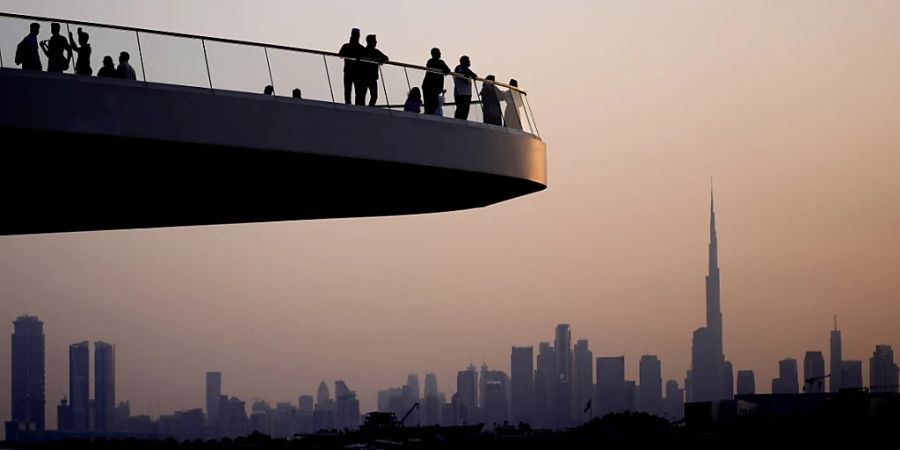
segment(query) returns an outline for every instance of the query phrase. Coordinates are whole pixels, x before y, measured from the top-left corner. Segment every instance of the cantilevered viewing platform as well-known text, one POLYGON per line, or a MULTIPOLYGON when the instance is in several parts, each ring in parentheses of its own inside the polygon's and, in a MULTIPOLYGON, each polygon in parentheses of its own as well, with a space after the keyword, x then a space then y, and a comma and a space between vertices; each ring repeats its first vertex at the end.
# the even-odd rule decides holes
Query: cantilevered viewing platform
MULTIPOLYGON (((402 111, 407 92, 420 84, 428 68, 392 62, 379 66, 379 100, 374 107, 343 104, 342 58, 335 53, 256 43, 56 19, 0 14, 0 117, 3 208, 0 235, 419 214, 478 208, 546 189, 546 146, 540 137, 524 89, 475 78, 470 120, 453 119, 453 103, 444 106, 444 117, 402 111), (94 75, 107 54, 116 59, 121 51, 129 51, 138 81, 72 74, 74 58, 66 74, 22 70, 13 64, 16 47, 34 22, 41 23, 40 42, 50 37, 51 22, 61 23, 63 36, 79 27, 90 34, 94 75), (506 126, 484 124, 479 92, 484 88, 499 90, 506 126), (262 95, 266 85, 274 86, 275 95, 262 95), (301 89, 303 98, 292 98, 292 90, 301 89)), ((453 80, 456 74, 445 76, 448 102, 452 102, 453 80)), ((444 55, 449 64, 459 56, 444 55)), ((489 61, 478 65, 489 70, 489 61)))

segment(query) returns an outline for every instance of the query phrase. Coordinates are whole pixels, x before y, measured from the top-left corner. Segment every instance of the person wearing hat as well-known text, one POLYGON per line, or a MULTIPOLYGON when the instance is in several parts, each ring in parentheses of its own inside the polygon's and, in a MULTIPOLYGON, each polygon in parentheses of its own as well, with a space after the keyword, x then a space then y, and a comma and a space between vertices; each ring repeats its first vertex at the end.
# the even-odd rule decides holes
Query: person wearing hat
POLYGON ((351 32, 350 40, 340 48, 339 55, 344 58, 344 79, 344 98, 346 104, 351 104, 352 92, 355 86, 357 94, 364 89, 363 88, 358 71, 359 64, 358 59, 363 56, 364 48, 360 42, 361 31, 357 28, 353 28, 351 32))

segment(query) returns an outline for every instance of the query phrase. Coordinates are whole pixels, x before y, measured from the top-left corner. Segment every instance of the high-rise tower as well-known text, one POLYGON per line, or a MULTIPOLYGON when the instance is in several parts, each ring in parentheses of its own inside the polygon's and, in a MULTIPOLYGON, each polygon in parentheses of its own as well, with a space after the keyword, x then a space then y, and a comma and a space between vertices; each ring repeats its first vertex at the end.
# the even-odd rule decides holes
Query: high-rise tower
POLYGON ((711 401, 730 398, 733 388, 729 385, 732 378, 730 373, 726 373, 726 363, 724 358, 723 345, 722 317, 720 299, 720 274, 718 264, 718 245, 713 195, 711 191, 710 216, 710 239, 708 249, 708 273, 706 277, 706 326, 695 331, 693 340, 691 378, 691 401, 711 401))
POLYGON ((90 424, 90 410, 89 406, 90 394, 90 376, 89 354, 90 354, 89 343, 86 341, 70 345, 69 350, 69 403, 71 407, 72 423, 72 430, 84 432, 89 430, 90 424))
POLYGON ((43 322, 36 317, 25 315, 17 318, 14 322, 14 332, 12 336, 11 371, 11 420, 20 424, 25 424, 32 430, 43 431, 45 423, 44 411, 45 405, 45 337, 43 331, 43 322))
POLYGON ((115 345, 99 341, 94 343, 95 348, 94 355, 94 363, 95 367, 94 376, 94 390, 96 414, 95 424, 97 431, 104 432, 116 431, 117 427, 114 411, 115 407, 115 345))
POLYGON ((839 392, 843 388, 842 377, 842 351, 841 334, 837 326, 837 319, 835 315, 834 322, 834 328, 831 332, 830 339, 830 392, 835 393, 839 392))

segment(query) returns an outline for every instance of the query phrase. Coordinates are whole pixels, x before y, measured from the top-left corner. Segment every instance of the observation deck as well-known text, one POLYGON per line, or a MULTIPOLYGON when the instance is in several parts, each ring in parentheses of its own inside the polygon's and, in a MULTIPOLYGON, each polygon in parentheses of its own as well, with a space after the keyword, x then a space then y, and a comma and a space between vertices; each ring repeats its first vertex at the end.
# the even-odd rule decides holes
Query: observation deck
MULTIPOLYGON (((473 103, 468 120, 453 119, 453 72, 443 77, 448 100, 442 116, 405 112, 402 106, 411 88, 420 86, 427 68, 393 61, 379 65, 379 97, 375 107, 343 104, 343 58, 334 53, 298 48, 84 22, 0 13, 0 132, 4 143, 0 155, 4 218, 0 222, 0 235, 184 226, 435 213, 487 206, 546 189, 546 146, 541 139, 525 91, 503 83, 473 78, 473 103), (40 23, 39 42, 50 38, 51 23, 60 23, 63 37, 81 28, 90 35, 92 76, 73 74, 77 52, 64 73, 21 70, 12 61, 32 22, 40 23), (96 77, 104 56, 117 58, 122 51, 128 52, 138 80, 96 77), (496 89, 502 99, 503 126, 483 123, 482 89, 496 89), (266 85, 273 86, 275 95, 263 95, 266 85), (302 98, 292 98, 293 89, 300 88, 302 98)), ((41 54, 44 70, 48 60, 41 54)))

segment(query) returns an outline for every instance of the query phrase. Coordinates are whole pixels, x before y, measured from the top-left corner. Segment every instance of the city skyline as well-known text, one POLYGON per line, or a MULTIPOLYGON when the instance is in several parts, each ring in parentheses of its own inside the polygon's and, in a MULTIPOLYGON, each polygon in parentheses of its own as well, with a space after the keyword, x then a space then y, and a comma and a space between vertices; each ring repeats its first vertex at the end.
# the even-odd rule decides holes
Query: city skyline
MULTIPOLYGON (((506 368, 511 345, 533 347, 535 359, 557 324, 569 323, 573 341, 588 339, 594 357, 624 354, 626 379, 637 380, 639 357, 652 353, 661 359, 663 380, 682 381, 690 363, 691 332, 704 323, 708 176, 716 178, 724 347, 735 371, 753 368, 757 390, 767 391, 785 356, 802 361, 806 351, 826 351, 834 313, 841 323, 843 360, 861 362, 861 384, 869 384, 868 364, 875 344, 899 345, 900 189, 895 123, 900 122, 899 4, 887 2, 640 2, 636 3, 572 2, 564 8, 537 1, 439 4, 298 5, 287 1, 252 4, 234 1, 32 1, 3 5, 9 11, 336 50, 354 26, 378 35, 380 47, 395 60, 424 64, 431 46, 441 46, 448 64, 468 53, 476 73, 521 80, 548 146, 550 189, 527 198, 479 210, 426 216, 0 238, 0 316, 8 322, 27 312, 46 322, 47 411, 65 394, 68 345, 86 340, 116 343, 117 399, 131 399, 134 414, 203 406, 205 371, 221 371, 227 379, 222 393, 243 398, 294 399, 301 389, 312 395, 320 380, 342 379, 359 394, 362 410, 373 409, 375 391, 401 383, 409 373, 436 372, 442 392, 468 363, 506 368), (475 19, 473 10, 508 17, 513 27, 475 19), (436 26, 433 18, 470 25, 461 36, 436 26)), ((0 346, 0 387, 9 385, 10 346, 0 346)), ((0 405, 9 405, 9 389, 2 388, 0 405)), ((22 37, 16 28, 3 51, 22 37)))

